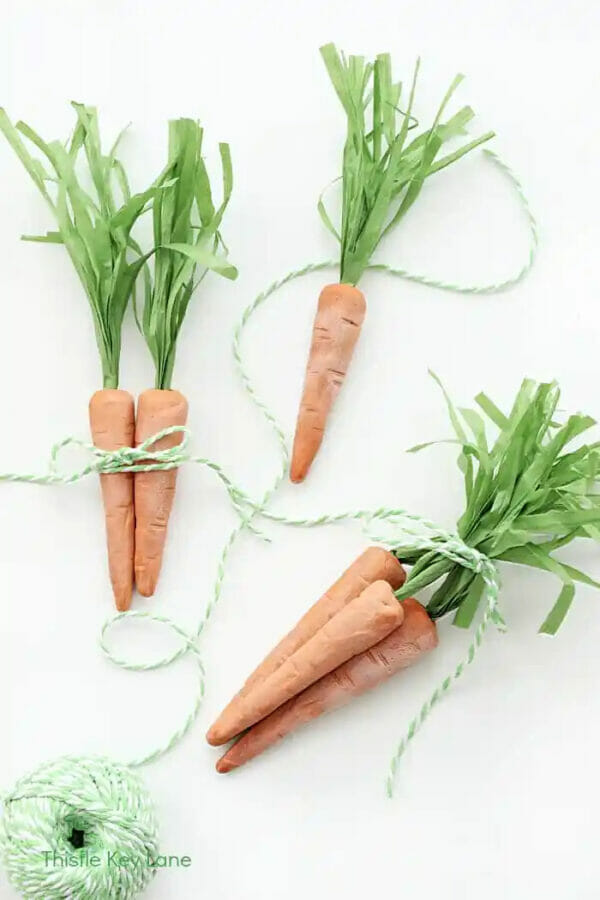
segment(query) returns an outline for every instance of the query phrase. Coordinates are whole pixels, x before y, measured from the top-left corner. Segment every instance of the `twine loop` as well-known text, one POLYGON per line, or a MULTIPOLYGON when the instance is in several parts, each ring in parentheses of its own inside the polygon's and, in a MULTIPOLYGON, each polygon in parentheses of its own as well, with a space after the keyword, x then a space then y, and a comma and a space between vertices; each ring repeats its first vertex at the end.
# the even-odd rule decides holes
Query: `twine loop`
POLYGON ((197 670, 197 689, 193 706, 181 727, 159 746, 146 755, 129 760, 126 764, 133 768, 140 767, 158 758, 168 752, 186 735, 193 725, 199 713, 205 693, 205 670, 201 658, 199 645, 202 627, 193 632, 186 630, 168 617, 143 611, 131 610, 117 613, 105 621, 101 629, 100 642, 101 649, 108 661, 120 668, 130 671, 146 672, 166 668, 191 653, 197 670), (179 639, 179 645, 176 649, 157 658, 139 662, 118 655, 110 647, 108 638, 111 631, 126 620, 136 620, 160 626, 164 630, 173 634, 179 639))

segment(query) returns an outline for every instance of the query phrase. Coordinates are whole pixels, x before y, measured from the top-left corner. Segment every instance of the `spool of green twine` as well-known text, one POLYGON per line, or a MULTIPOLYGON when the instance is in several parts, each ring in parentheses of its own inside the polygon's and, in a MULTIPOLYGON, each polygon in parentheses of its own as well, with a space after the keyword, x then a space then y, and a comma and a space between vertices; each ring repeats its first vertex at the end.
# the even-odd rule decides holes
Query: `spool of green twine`
POLYGON ((144 890, 156 871, 150 863, 157 855, 157 825, 152 800, 138 776, 129 768, 102 757, 74 757, 66 756, 44 764, 31 774, 19 780, 10 794, 4 797, 4 814, 0 822, 0 849, 10 882, 23 897, 33 900, 129 900, 144 890))

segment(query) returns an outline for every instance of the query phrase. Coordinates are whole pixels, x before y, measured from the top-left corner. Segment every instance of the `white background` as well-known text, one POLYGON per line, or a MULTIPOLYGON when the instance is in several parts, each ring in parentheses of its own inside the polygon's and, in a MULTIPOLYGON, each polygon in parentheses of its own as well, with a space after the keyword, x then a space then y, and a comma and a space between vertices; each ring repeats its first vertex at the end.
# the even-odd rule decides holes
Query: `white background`
MULTIPOLYGON (((305 486, 282 489, 276 508, 300 514, 397 503, 451 526, 462 509, 461 482, 451 447, 406 457, 407 446, 450 434, 444 404, 426 369, 432 366, 463 406, 482 388, 506 407, 524 375, 561 381, 563 409, 600 415, 598 383, 598 31, 600 15, 592 3, 369 0, 306 0, 302 3, 183 0, 8 1, 0 14, 0 98, 12 119, 23 118, 49 138, 66 136, 72 121, 69 99, 98 104, 107 144, 126 121, 134 122, 121 153, 139 190, 164 163, 167 117, 201 117, 212 161, 217 140, 231 142, 237 186, 223 229, 241 276, 236 284, 208 276, 191 309, 180 342, 175 384, 189 396, 195 449, 218 461, 255 496, 269 484, 278 464, 273 438, 239 387, 230 352, 232 329, 245 306, 265 284, 295 266, 336 254, 315 210, 319 190, 338 173, 345 123, 317 51, 329 39, 351 52, 392 51, 396 71, 407 79, 418 53, 423 63, 417 113, 425 122, 456 70, 469 75, 458 98, 478 110, 476 130, 496 129, 496 149, 518 170, 541 226, 540 259, 527 281, 509 293, 489 298, 459 297, 374 274, 363 278, 370 313, 318 462, 305 486)), ((192 869, 162 874, 146 893, 150 899, 289 900, 374 896, 583 900, 598 897, 600 595, 583 587, 557 638, 535 635, 559 588, 550 576, 521 569, 503 570, 507 636, 490 635, 476 665, 436 711, 405 759, 393 803, 384 798, 383 781, 391 751, 421 701, 463 654, 468 636, 442 623, 440 650, 395 682, 315 724, 231 777, 218 776, 202 734, 251 667, 365 545, 357 525, 309 531, 270 528, 271 546, 245 535, 233 551, 221 603, 202 644, 208 676, 206 699, 194 732, 172 753, 143 772, 158 806, 165 852, 193 857, 192 869)), ((179 726, 194 699, 194 670, 190 660, 158 673, 129 674, 110 667, 95 645, 100 625, 111 612, 98 484, 92 479, 69 488, 2 486, 0 525, 2 740, 0 744, 2 788, 42 761, 65 753, 104 752, 122 759, 151 749, 179 726)), ((0 142, 0 182, 2 470, 39 471, 52 442, 67 434, 87 435, 87 400, 99 384, 98 362, 86 300, 62 249, 19 243, 19 234, 53 228, 47 210, 10 149, 0 142)), ((480 153, 435 177, 379 257, 415 271, 469 283, 509 277, 527 255, 527 229, 511 186, 480 153)), ((193 629, 210 597, 221 547, 236 520, 221 488, 209 472, 188 466, 181 473, 163 575, 154 601, 136 599, 135 608, 156 610, 193 629)), ((290 434, 293 427, 316 296, 330 273, 297 281, 266 305, 249 327, 244 347, 251 376, 290 434)), ((122 385, 137 393, 152 383, 151 361, 130 317, 124 333, 122 385)), ((141 660, 162 649, 162 634, 130 632, 128 651, 141 660)), ((600 577, 600 551, 591 544, 569 550, 568 557, 600 577)), ((1 896, 14 895, 0 875, 1 896)))

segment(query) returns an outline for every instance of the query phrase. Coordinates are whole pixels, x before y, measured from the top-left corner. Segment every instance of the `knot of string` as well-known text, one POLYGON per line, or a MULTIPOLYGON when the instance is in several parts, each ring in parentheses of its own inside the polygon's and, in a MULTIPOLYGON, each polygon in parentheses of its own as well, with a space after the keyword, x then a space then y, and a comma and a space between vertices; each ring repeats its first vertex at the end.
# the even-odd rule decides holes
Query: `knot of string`
POLYGON ((183 426, 171 426, 156 433, 136 447, 124 447, 112 451, 102 450, 92 445, 88 445, 96 458, 97 472, 105 474, 126 471, 137 471, 166 470, 178 467, 190 458, 187 450, 190 434, 188 429, 183 426), (151 449, 162 439, 176 433, 182 433, 182 439, 176 446, 160 449, 151 449))

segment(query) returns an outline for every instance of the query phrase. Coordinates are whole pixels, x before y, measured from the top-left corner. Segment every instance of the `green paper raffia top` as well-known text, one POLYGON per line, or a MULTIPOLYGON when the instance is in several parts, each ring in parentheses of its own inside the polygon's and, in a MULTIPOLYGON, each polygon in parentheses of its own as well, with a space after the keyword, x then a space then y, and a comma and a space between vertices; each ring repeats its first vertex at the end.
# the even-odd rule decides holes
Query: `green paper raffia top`
MULTIPOLYGON (((600 471, 600 442, 585 443, 575 448, 570 445, 597 423, 593 418, 580 414, 571 415, 563 425, 557 423, 560 388, 554 383, 538 385, 526 378, 518 392, 510 413, 506 416, 483 392, 475 398, 480 410, 456 409, 444 390, 456 438, 451 442, 460 444, 459 466, 465 479, 466 508, 457 524, 457 536, 488 559, 521 564, 548 571, 560 579, 562 587, 555 604, 539 630, 553 635, 561 625, 574 597, 576 581, 600 588, 598 583, 581 571, 558 560, 553 553, 579 537, 600 540, 600 495, 597 491, 597 478, 600 471), (488 446, 484 417, 499 430, 493 446, 488 446), (536 535, 545 535, 544 541, 536 541, 536 535)), ((412 566, 407 582, 397 594, 402 599, 443 578, 426 607, 430 616, 436 619, 455 611, 455 625, 470 627, 478 607, 484 585, 481 576, 439 558, 434 550, 427 552, 398 548, 394 551, 401 561, 412 566)), ((424 444, 412 449, 421 450, 432 445, 424 444)))
POLYGON ((166 177, 166 172, 145 192, 132 196, 124 167, 117 157, 120 136, 106 156, 102 151, 96 109, 73 102, 77 118, 76 125, 66 146, 59 141, 46 142, 29 126, 22 122, 12 125, 4 110, 0 109, 0 128, 50 208, 59 229, 39 236, 23 236, 24 240, 64 245, 87 295, 91 309, 102 370, 103 388, 118 388, 122 323, 138 272, 143 264, 140 251, 131 234, 134 225, 166 177), (83 187, 76 166, 83 153, 95 195, 83 187), (30 154, 23 137, 42 153, 45 163, 30 154), (132 250, 138 258, 134 263, 129 260, 132 250))
POLYGON ((154 361, 156 373, 155 388, 167 389, 171 387, 177 339, 193 293, 208 270, 230 279, 237 278, 237 270, 227 259, 227 249, 220 231, 220 226, 233 189, 233 174, 229 146, 223 142, 219 146, 222 169, 222 201, 217 209, 214 205, 208 173, 202 154, 203 131, 198 123, 190 119, 179 119, 169 123, 169 181, 155 198, 152 208, 154 241, 154 273, 144 270, 144 302, 142 316, 138 322, 154 361))
POLYGON ((136 279, 142 271, 144 299, 140 326, 156 366, 156 387, 170 388, 177 338, 193 292, 209 269, 229 278, 236 278, 238 272, 226 259, 227 252, 219 228, 232 191, 232 166, 228 144, 219 144, 223 173, 223 202, 215 211, 207 170, 202 157, 202 128, 193 120, 183 118, 169 122, 169 153, 166 167, 148 189, 132 196, 125 168, 116 155, 123 131, 107 155, 102 149, 96 108, 73 102, 78 122, 65 146, 59 141, 46 142, 23 121, 13 126, 4 110, 0 108, 0 128, 52 211, 58 229, 39 236, 23 236, 23 240, 64 245, 89 300, 100 358, 104 388, 118 388, 122 324, 127 307, 135 292, 136 279), (145 253, 132 234, 138 219, 151 209, 153 216, 154 246, 145 253), (91 182, 91 189, 84 188, 79 163, 83 153, 85 173, 91 182), (30 154, 23 137, 42 153, 44 162, 30 154), (154 275, 148 266, 154 256, 154 275))
POLYGON ((420 64, 417 60, 404 111, 399 105, 403 102, 402 84, 392 80, 391 56, 387 53, 378 55, 373 63, 361 56, 340 54, 332 43, 321 47, 321 53, 333 86, 347 116, 347 130, 342 169, 342 213, 340 230, 336 229, 321 197, 317 206, 324 224, 340 243, 340 282, 356 285, 367 267, 382 238, 397 225, 417 199, 427 178, 451 164, 494 136, 494 132, 488 132, 438 160, 438 154, 445 143, 466 133, 466 127, 475 114, 466 105, 445 122, 441 120, 449 101, 464 77, 457 75, 445 95, 430 128, 409 141, 409 133, 419 125, 413 114, 416 85, 420 64))

